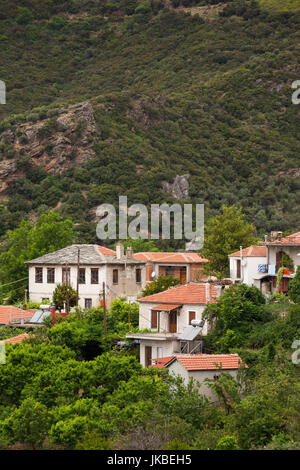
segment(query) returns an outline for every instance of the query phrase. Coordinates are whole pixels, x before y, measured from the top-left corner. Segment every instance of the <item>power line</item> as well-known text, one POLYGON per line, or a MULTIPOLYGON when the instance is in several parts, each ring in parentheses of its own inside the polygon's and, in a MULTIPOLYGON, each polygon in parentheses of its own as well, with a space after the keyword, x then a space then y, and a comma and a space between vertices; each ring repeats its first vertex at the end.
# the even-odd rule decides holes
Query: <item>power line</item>
POLYGON ((0 288, 10 285, 20 282, 26 279, 27 281, 28 279, 28 277, 24 277, 26 278, 23 278, 19 280, 4 284, 0 285, 0 288))

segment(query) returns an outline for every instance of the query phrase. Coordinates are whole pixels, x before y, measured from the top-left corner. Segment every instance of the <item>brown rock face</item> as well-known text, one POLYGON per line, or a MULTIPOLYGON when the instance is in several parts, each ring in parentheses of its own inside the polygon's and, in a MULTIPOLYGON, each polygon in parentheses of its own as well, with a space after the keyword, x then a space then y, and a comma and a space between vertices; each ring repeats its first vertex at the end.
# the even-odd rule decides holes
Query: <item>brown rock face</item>
POLYGON ((56 174, 62 173, 70 167, 80 167, 88 160, 94 156, 94 144, 97 138, 97 129, 92 106, 90 102, 85 102, 73 105, 66 106, 59 111, 57 115, 34 123, 30 122, 24 124, 16 125, 15 127, 5 131, 0 136, 0 141, 16 151, 16 156, 7 158, 4 151, 4 157, 0 163, 0 195, 4 194, 10 182, 22 175, 22 171, 18 169, 17 161, 24 156, 28 156, 31 164, 42 168, 49 173, 56 174))
POLYGON ((166 181, 162 182, 162 187, 163 191, 171 193, 173 197, 180 200, 184 200, 188 198, 189 194, 189 183, 188 181, 189 175, 183 175, 181 176, 177 175, 174 179, 173 183, 170 183, 166 181))

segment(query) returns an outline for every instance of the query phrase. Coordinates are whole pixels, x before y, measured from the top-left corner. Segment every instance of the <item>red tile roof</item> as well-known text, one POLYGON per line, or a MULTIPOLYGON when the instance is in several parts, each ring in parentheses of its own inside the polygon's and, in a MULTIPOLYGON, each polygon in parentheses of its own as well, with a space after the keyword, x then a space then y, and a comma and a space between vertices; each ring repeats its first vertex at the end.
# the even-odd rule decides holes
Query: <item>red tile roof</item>
MULTIPOLYGON (((245 365, 246 369, 248 367, 241 359, 238 354, 221 354, 217 355, 203 354, 181 355, 180 354, 174 356, 186 370, 190 371, 195 370, 217 370, 220 366, 224 370, 230 370, 237 369, 241 366, 245 365)), ((170 361, 169 361, 165 365, 169 365, 170 361)))
POLYGON ((139 302, 153 302, 157 303, 178 304, 206 304, 210 302, 215 302, 217 295, 217 291, 215 286, 211 284, 207 283, 194 283, 192 282, 187 284, 173 287, 170 288, 165 291, 155 294, 138 299, 139 302))
POLYGON ((12 344, 21 343, 24 339, 29 337, 30 336, 26 333, 18 335, 14 337, 13 337, 3 340, 4 343, 10 343, 12 344))
MULTIPOLYGON (((265 246, 260 246, 252 245, 248 247, 243 249, 242 250, 242 256, 245 257, 266 257, 267 255, 267 247, 265 246)), ((240 257, 240 250, 228 255, 231 257, 240 257)))
POLYGON ((153 307, 152 306, 152 310, 159 311, 165 310, 166 311, 171 311, 178 308, 182 306, 183 305, 173 304, 160 304, 160 305, 153 307))
POLYGON ((30 319, 33 315, 35 311, 36 310, 24 310, 14 306, 0 305, 0 324, 10 324, 12 319, 21 319, 19 318, 30 319))
POLYGON ((175 356, 171 356, 167 357, 159 358, 151 360, 155 362, 155 364, 152 364, 152 367, 164 368, 168 362, 170 362, 174 357, 175 356))
POLYGON ((295 233, 285 237, 281 238, 281 240, 277 240, 266 242, 266 245, 300 245, 300 232, 297 232, 295 233))
POLYGON ((116 256, 116 252, 108 248, 101 246, 98 245, 98 248, 101 253, 105 256, 116 256))
POLYGON ((199 256, 197 253, 189 252, 180 252, 182 253, 174 252, 142 252, 134 254, 134 258, 144 261, 154 262, 173 263, 181 263, 185 264, 190 263, 201 263, 208 262, 208 260, 199 256))

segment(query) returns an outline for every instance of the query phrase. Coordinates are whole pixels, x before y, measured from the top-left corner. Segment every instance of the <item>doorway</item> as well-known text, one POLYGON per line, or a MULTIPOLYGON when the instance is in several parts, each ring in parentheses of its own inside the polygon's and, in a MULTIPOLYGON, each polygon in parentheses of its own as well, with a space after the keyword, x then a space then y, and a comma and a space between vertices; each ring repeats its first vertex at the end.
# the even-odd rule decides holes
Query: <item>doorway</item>
POLYGON ((169 314, 169 332, 172 333, 176 333, 177 331, 177 311, 175 310, 176 311, 171 311, 169 314))
POLYGON ((147 367, 151 366, 152 362, 152 347, 150 346, 145 346, 145 367, 147 367))

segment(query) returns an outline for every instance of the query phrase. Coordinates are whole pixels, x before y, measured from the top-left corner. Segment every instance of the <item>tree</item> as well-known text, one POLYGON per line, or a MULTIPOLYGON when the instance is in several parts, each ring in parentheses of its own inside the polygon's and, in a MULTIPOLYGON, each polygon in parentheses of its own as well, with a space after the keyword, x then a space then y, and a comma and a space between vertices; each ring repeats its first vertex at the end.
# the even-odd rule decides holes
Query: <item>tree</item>
POLYGON ((204 312, 204 316, 210 323, 215 325, 211 335, 215 347, 222 352, 227 352, 233 347, 239 347, 245 342, 254 325, 258 322, 262 323, 270 319, 270 314, 264 310, 265 299, 260 290, 255 287, 250 287, 245 284, 237 284, 231 286, 222 294, 217 303, 209 305, 204 312))
POLYGON ((164 291, 165 290, 172 286, 176 286, 176 285, 180 284, 180 280, 172 277, 173 276, 159 276, 157 279, 149 283, 142 292, 143 297, 164 291))
POLYGON ((220 278, 225 277, 229 275, 229 266, 228 255, 233 252, 238 250, 241 246, 246 247, 257 242, 254 236, 254 227, 245 220, 245 216, 240 209, 234 205, 229 207, 222 205, 222 214, 210 219, 206 227, 205 242, 201 255, 209 259, 209 263, 205 263, 204 270, 205 274, 212 274, 220 278))
POLYGON ((31 22, 33 21, 34 17, 33 13, 27 8, 25 7, 18 7, 18 14, 16 20, 18 24, 22 25, 26 25, 31 22))
POLYGON ((72 307, 76 305, 77 295, 76 290, 71 287, 73 286, 70 285, 66 286, 66 284, 58 284, 56 288, 53 293, 53 302, 57 310, 62 310, 67 301, 68 297, 69 307, 72 307))
POLYGON ((299 304, 300 302, 300 266, 298 266, 297 269, 295 277, 291 280, 289 286, 290 286, 290 290, 289 293, 290 297, 295 303, 299 304))
POLYGON ((156 243, 152 240, 147 240, 139 238, 137 239, 133 239, 129 238, 125 240, 123 244, 125 249, 125 251, 127 247, 131 247, 134 252, 134 253, 141 252, 157 252, 159 251, 155 244, 156 243))
POLYGON ((13 411, 1 424, 2 435, 9 445, 17 442, 26 443, 31 445, 33 449, 41 446, 43 441, 47 434, 49 427, 49 417, 47 408, 43 405, 32 398, 27 398, 22 403, 19 408, 13 411))
MULTIPOLYGON (((28 277, 28 268, 24 263, 30 260, 65 247, 73 243, 75 236, 73 222, 69 219, 63 219, 58 213, 50 212, 40 216, 35 226, 27 220, 22 220, 20 224, 16 229, 8 231, 4 238, 4 243, 0 257, 0 284, 8 284, 28 277)), ((21 297, 22 293, 21 289, 26 286, 26 280, 24 280, 22 288, 22 283, 13 284, 5 289, 0 290, 0 298, 10 294, 13 301, 21 297)))

